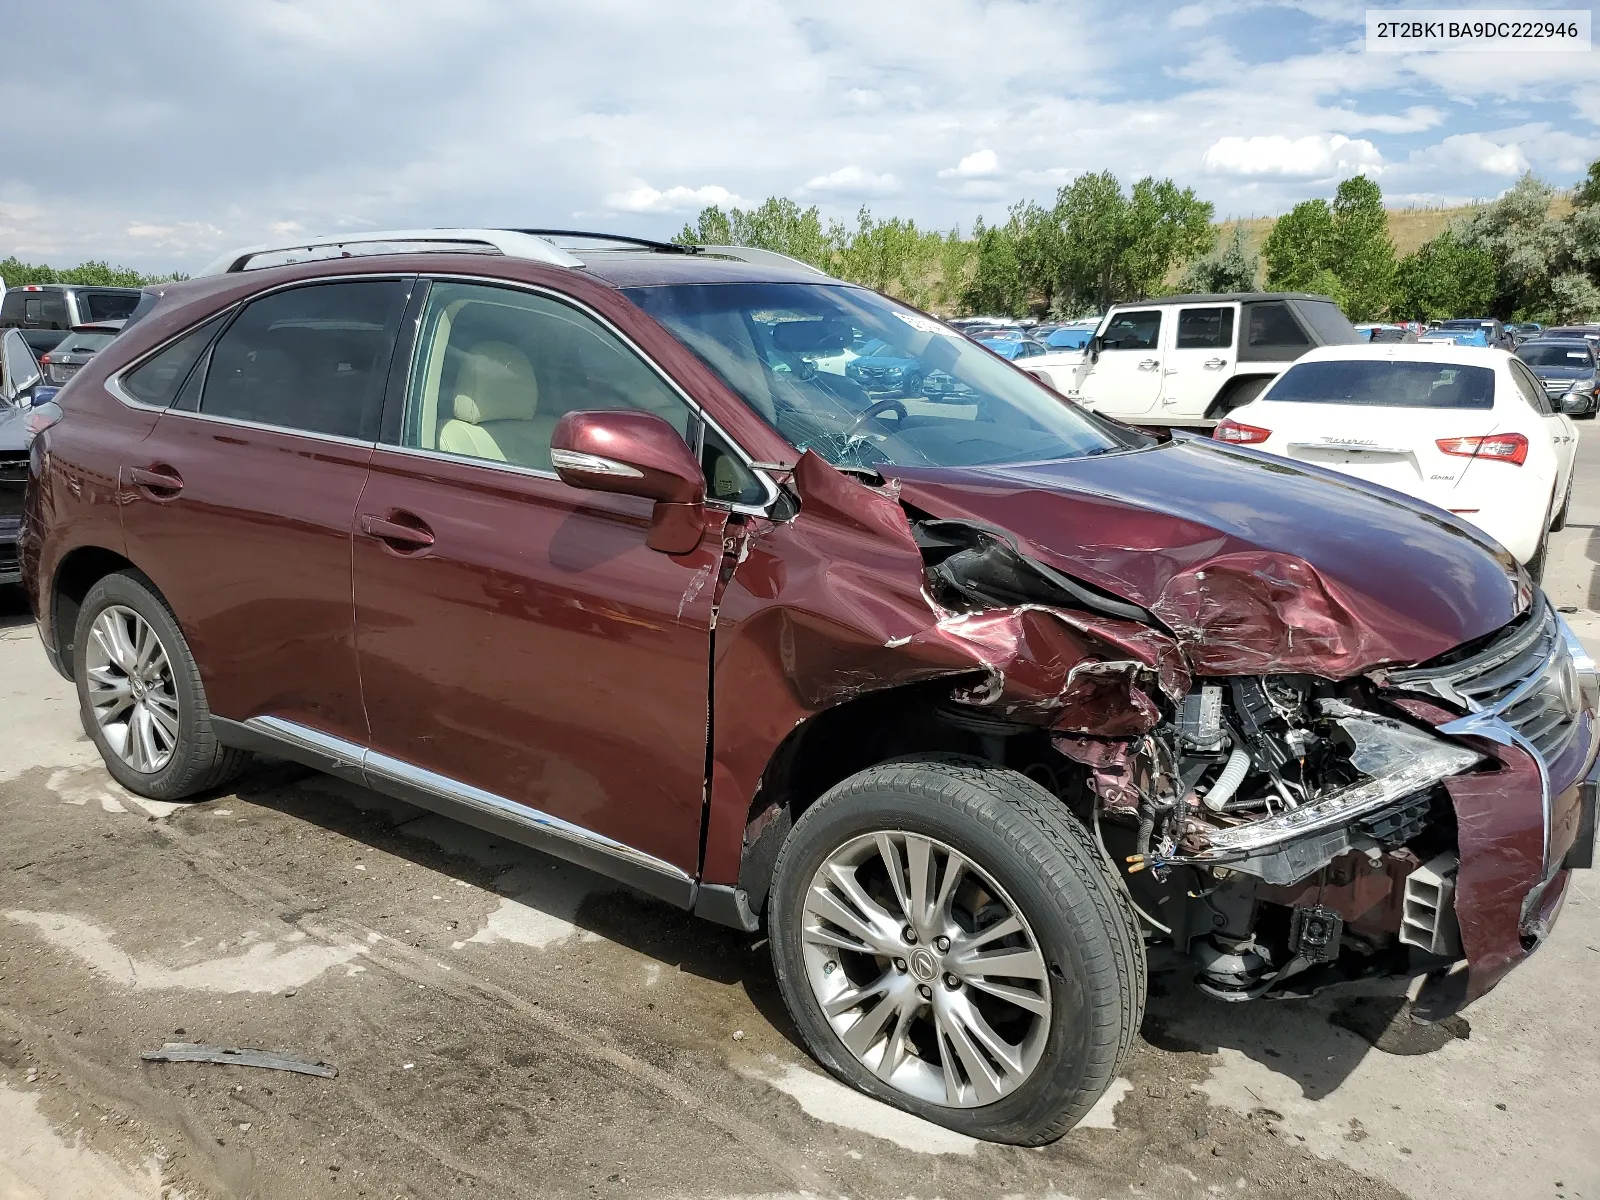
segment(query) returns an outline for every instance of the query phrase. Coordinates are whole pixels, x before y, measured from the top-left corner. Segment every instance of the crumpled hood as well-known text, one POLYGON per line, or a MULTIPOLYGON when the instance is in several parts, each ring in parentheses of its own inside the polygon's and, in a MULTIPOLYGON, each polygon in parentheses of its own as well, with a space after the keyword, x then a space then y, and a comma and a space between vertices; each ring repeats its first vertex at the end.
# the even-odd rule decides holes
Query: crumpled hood
POLYGON ((1137 452, 1049 463, 936 469, 883 466, 879 472, 899 484, 901 500, 935 517, 969 519, 1001 527, 1018 537, 1019 548, 1054 568, 1148 609, 1176 636, 1197 674, 1305 672, 1342 679, 1383 665, 1420 663, 1507 624, 1526 607, 1530 590, 1509 555, 1464 522, 1418 501, 1335 473, 1194 437, 1137 452))

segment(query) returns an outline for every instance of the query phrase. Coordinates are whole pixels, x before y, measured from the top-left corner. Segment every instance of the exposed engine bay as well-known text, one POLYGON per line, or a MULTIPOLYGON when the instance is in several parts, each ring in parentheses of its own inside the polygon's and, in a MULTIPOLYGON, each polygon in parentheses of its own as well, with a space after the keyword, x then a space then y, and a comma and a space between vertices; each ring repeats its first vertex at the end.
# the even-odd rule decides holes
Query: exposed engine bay
MULTIPOLYGON (((992 712, 986 751, 1052 789, 1094 832, 1109 862, 1125 882, 1147 926, 1147 936, 1194 963, 1200 988, 1226 1001, 1305 993, 1327 984, 1370 975, 1413 975, 1462 957, 1451 898, 1458 852, 1453 813, 1441 782, 1484 764, 1485 756, 1414 721, 1368 676, 1334 681, 1308 674, 1196 677, 1121 656, 1079 664, 1068 673, 1060 694, 1081 697, 1084 674, 1122 678, 1131 708, 1145 710, 1138 733, 1110 718, 1107 737, 1064 710, 1045 739, 1007 730, 1003 712, 992 712)), ((950 614, 947 624, 1000 605, 1066 608, 1161 630, 1161 621, 1146 610, 1060 574, 1020 552, 1004 532, 965 522, 924 520, 913 525, 928 568, 931 601, 950 614)), ((957 692, 946 716, 972 729, 997 686, 957 692)))

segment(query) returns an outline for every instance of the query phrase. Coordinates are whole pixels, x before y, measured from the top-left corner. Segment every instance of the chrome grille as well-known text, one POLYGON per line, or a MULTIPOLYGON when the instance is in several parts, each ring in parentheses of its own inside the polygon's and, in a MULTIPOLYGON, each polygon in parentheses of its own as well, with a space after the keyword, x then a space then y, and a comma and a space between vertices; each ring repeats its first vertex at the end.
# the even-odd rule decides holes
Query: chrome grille
POLYGON ((1579 727, 1577 717, 1581 704, 1581 691, 1572 658, 1553 611, 1541 595, 1529 618, 1466 660, 1446 666, 1387 673, 1386 683, 1409 690, 1430 692, 1472 713, 1492 713, 1532 744, 1548 764, 1568 748, 1579 727))

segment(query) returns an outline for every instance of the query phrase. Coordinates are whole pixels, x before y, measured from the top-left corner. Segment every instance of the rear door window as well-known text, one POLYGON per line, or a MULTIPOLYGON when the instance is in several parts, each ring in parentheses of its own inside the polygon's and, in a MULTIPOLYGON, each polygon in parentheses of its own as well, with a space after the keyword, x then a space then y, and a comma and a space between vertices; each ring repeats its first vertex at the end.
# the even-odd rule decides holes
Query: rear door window
POLYGON ((202 414, 317 434, 376 441, 381 402, 394 342, 409 289, 406 280, 319 283, 268 295, 247 305, 214 345, 198 407, 202 414))
POLYGON ((1101 336, 1101 350, 1154 350, 1157 346, 1160 331, 1161 309, 1146 310, 1117 312, 1110 320, 1101 336))
POLYGON ((120 382, 122 390, 141 403, 157 407, 167 407, 172 405, 184 383, 224 322, 227 314, 221 314, 210 319, 173 342, 142 364, 124 375, 120 382))
POLYGON ((1175 349, 1229 349, 1233 346, 1234 314, 1232 307, 1181 308, 1178 315, 1175 349))
POLYGON ((1428 362, 1404 362, 1382 359, 1321 361, 1296 364, 1283 373, 1263 397, 1264 401, 1314 403, 1377 407, 1459 409, 1492 409, 1494 400, 1494 371, 1487 367, 1428 362))
POLYGON ((1509 364, 1514 382, 1528 405, 1542 416, 1554 416, 1556 412, 1543 386, 1531 372, 1517 360, 1512 359, 1509 364))

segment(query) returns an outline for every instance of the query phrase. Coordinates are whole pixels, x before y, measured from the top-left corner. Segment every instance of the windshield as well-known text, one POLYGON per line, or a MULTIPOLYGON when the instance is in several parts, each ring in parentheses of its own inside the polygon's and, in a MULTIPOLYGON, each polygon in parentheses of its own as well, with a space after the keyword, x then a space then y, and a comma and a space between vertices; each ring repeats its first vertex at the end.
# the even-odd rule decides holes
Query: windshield
POLYGON ((1589 368, 1593 361, 1587 346, 1581 343, 1558 343, 1554 344, 1527 344, 1517 349, 1516 356, 1528 365, 1537 367, 1589 368))
POLYGON ((70 333, 57 347, 56 353, 79 354, 92 354, 111 342, 117 334, 112 333, 86 332, 70 333))
POLYGON ((1491 368, 1447 363, 1364 359, 1308 362, 1291 366, 1260 399, 1264 401, 1317 403, 1410 408, 1488 409, 1493 407, 1494 374, 1491 368))
POLYGON ((952 467, 1078 458, 1149 445, 1148 439, 1077 408, 949 327, 865 289, 833 284, 750 283, 649 286, 626 289, 625 294, 686 344, 792 446, 813 451, 836 466, 870 469, 881 464, 952 467), (848 361, 842 375, 820 363, 852 343, 882 345, 870 355, 848 361))

